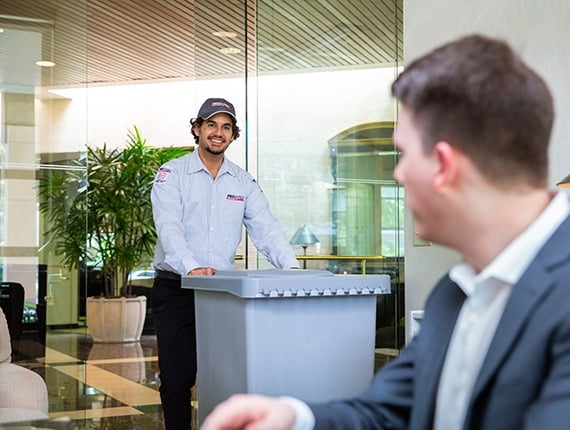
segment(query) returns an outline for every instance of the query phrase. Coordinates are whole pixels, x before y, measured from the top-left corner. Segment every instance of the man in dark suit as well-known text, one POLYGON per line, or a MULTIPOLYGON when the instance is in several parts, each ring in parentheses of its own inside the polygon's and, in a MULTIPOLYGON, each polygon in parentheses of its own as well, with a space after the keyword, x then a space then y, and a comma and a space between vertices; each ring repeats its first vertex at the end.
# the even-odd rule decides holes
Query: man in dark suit
POLYGON ((393 176, 406 187, 406 201, 414 217, 417 233, 425 239, 457 250, 464 257, 434 288, 427 301, 421 330, 396 359, 378 372, 368 389, 355 398, 323 404, 307 404, 295 399, 245 395, 234 396, 217 407, 204 424, 203 429, 272 429, 401 429, 472 430, 569 429, 570 416, 570 203, 567 195, 548 190, 548 146, 554 115, 552 98, 546 84, 503 42, 474 34, 445 45, 411 63, 392 85, 392 93, 402 103, 394 138, 401 155, 393 176))

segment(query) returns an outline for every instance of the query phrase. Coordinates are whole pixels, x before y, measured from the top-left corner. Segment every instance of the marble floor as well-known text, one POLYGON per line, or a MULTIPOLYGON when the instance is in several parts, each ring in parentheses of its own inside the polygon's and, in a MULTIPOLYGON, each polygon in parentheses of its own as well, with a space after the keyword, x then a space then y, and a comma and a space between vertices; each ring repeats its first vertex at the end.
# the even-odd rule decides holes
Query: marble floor
MULTIPOLYGON (((94 343, 84 327, 80 329, 69 329, 47 330, 45 348, 32 340, 21 340, 12 346, 16 349, 13 361, 40 374, 47 383, 49 400, 49 418, 67 417, 73 421, 73 428, 81 429, 114 429, 163 430, 164 425, 158 389, 159 384, 156 337, 152 335, 143 335, 140 343, 112 344, 104 344, 94 343)), ((397 355, 397 350, 389 349, 376 349, 375 366, 377 370, 397 355)), ((192 400, 193 429, 198 429, 197 401, 192 400)), ((195 391, 192 399, 196 399, 195 391)))
MULTIPOLYGON (((35 371, 43 377, 48 386, 49 418, 68 417, 73 421, 78 429, 118 429, 163 430, 164 426, 158 389, 159 383, 156 339, 155 335, 143 335, 140 343, 112 344, 94 344, 85 329, 47 331, 44 356, 31 358, 25 356, 26 346, 25 341, 19 345, 21 353, 14 358, 14 362, 35 371)), ((197 413, 193 412, 193 428, 198 428, 197 413)))

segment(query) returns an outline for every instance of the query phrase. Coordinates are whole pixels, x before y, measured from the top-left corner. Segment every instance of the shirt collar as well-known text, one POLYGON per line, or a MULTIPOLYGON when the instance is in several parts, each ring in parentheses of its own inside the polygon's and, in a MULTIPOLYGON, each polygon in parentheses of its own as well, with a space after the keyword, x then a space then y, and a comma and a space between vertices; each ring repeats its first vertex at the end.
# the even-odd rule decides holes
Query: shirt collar
POLYGON ((480 281, 492 278, 498 279, 510 285, 515 285, 538 252, 554 232, 570 214, 570 202, 566 193, 559 191, 541 214, 518 236, 480 273, 476 274, 472 266, 465 262, 458 263, 450 270, 449 277, 469 296, 480 281))

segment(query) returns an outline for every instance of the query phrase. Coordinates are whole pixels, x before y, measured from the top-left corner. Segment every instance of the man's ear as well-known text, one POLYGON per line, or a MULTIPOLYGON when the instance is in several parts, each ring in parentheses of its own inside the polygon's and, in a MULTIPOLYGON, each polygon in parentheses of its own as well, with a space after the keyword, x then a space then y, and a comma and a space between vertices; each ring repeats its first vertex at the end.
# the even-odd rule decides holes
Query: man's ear
POLYGON ((434 156, 436 157, 437 167, 434 178, 434 186, 436 190, 440 190, 456 181, 459 171, 459 157, 458 150, 446 141, 440 141, 435 144, 434 149, 434 156))

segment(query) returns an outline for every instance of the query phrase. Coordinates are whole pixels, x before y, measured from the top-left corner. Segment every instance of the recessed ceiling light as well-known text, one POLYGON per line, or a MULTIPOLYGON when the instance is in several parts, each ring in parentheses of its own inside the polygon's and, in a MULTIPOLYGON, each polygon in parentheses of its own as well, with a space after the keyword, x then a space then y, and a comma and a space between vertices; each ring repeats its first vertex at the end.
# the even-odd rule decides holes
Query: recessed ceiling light
POLYGON ((0 33, 3 33, 4 31, 4 29, 0 28, 0 33))
POLYGON ((42 61, 37 61, 35 64, 41 67, 54 67, 55 65, 55 63, 51 61, 46 61, 40 60, 42 61))
POLYGON ((226 38, 232 38, 237 37, 237 33, 228 31, 217 31, 212 33, 214 36, 226 38))
POLYGON ((224 53, 225 54, 237 54, 241 52, 242 51, 238 48, 228 47, 224 48, 220 48, 220 52, 224 53))

